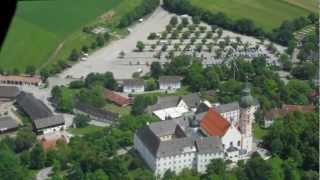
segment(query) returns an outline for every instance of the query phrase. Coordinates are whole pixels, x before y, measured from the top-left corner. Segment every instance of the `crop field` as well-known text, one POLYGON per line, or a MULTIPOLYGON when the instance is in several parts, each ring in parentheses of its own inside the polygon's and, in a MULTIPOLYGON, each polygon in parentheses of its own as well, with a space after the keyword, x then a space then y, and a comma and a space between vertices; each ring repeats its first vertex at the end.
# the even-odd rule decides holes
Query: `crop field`
POLYGON ((28 65, 33 65, 38 68, 47 63, 48 59, 54 53, 56 57, 50 58, 54 61, 67 56, 73 48, 80 48, 84 42, 90 42, 93 38, 86 34, 82 33, 82 28, 86 25, 94 23, 110 23, 110 26, 118 21, 123 15, 137 6, 143 0, 56 0, 51 1, 29 2, 19 2, 15 16, 11 25, 5 41, 0 53, 0 67, 4 69, 11 69, 16 68, 23 72, 28 65))
POLYGON ((200 7, 206 9, 217 12, 222 12, 233 19, 247 18, 252 20, 260 27, 261 27, 267 31, 271 31, 272 29, 278 27, 285 20, 292 19, 299 16, 304 16, 308 15, 311 11, 309 8, 305 8, 300 4, 311 6, 312 2, 315 2, 315 0, 190 0, 192 4, 200 7))

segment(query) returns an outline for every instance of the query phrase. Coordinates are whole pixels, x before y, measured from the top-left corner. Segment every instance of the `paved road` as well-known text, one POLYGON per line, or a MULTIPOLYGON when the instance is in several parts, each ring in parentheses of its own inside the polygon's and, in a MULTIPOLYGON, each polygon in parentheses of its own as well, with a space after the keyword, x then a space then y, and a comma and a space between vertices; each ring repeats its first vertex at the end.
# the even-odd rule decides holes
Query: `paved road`
POLYGON ((48 167, 48 168, 41 169, 38 173, 36 177, 36 180, 47 180, 48 179, 52 169, 52 167, 48 167))

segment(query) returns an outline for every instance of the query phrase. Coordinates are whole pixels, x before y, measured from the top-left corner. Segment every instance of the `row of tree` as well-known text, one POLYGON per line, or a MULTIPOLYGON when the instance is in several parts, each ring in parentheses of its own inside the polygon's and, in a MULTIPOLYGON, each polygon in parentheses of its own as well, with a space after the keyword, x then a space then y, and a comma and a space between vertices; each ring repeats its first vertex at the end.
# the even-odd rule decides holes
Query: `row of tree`
POLYGON ((130 12, 120 20, 119 27, 122 28, 126 27, 130 25, 134 22, 138 20, 148 14, 152 12, 159 6, 160 2, 160 0, 143 0, 140 5, 135 8, 132 12, 130 12))
POLYGON ((293 32, 299 30, 307 25, 317 22, 318 18, 318 15, 314 13, 309 15, 308 18, 304 17, 300 17, 295 19, 291 21, 287 21, 283 22, 281 26, 275 29, 270 33, 265 31, 261 28, 257 26, 252 20, 244 18, 237 20, 233 20, 225 14, 221 12, 216 13, 211 11, 202 9, 198 7, 194 6, 187 0, 164 0, 164 7, 168 10, 175 13, 180 14, 188 14, 193 17, 198 17, 195 19, 200 19, 205 22, 211 25, 217 25, 223 28, 227 29, 243 34, 259 37, 264 38, 262 37, 266 37, 276 42, 283 45, 288 45, 290 41, 294 41, 293 32))

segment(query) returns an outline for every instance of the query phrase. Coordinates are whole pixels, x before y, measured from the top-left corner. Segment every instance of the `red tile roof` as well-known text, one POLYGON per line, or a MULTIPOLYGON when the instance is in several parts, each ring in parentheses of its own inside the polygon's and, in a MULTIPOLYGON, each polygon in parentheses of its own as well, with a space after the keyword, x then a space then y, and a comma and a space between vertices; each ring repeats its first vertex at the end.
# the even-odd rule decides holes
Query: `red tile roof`
POLYGON ((125 106, 129 104, 130 104, 131 101, 130 98, 122 96, 110 90, 106 90, 105 93, 104 97, 106 97, 104 98, 118 105, 119 106, 125 106))
POLYGON ((45 151, 47 151, 48 150, 56 147, 58 141, 63 141, 61 142, 67 143, 67 142, 66 138, 62 135, 60 138, 56 139, 52 139, 42 138, 40 142, 40 143, 45 151))
POLYGON ((230 126, 230 123, 216 111, 212 108, 210 108, 207 113, 203 118, 200 123, 200 127, 204 130, 211 136, 223 136, 226 132, 230 126))
POLYGON ((311 105, 288 105, 284 104, 281 108, 275 108, 271 110, 265 114, 265 118, 268 120, 273 120, 273 119, 285 116, 290 113, 295 111, 304 112, 313 112, 315 110, 315 106, 311 105))

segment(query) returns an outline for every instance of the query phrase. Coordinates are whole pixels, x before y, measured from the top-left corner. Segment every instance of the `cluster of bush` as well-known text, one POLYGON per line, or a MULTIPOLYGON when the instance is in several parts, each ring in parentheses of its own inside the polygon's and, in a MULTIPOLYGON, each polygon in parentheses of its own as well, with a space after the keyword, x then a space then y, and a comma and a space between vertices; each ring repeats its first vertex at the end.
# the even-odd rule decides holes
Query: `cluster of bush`
POLYGON ((292 34, 293 32, 302 28, 309 24, 313 24, 318 21, 318 14, 311 14, 307 17, 299 17, 293 20, 289 21, 284 21, 280 27, 275 29, 271 32, 266 32, 261 28, 257 26, 252 20, 244 18, 237 20, 233 20, 225 14, 221 12, 215 13, 211 11, 202 9, 198 7, 193 6, 188 0, 164 0, 164 7, 168 10, 175 13, 180 14, 188 14, 193 17, 197 17, 203 21, 211 25, 217 25, 223 28, 237 32, 242 34, 264 38, 268 38, 275 42, 279 43, 279 44, 287 46, 289 42, 295 40, 292 34))

